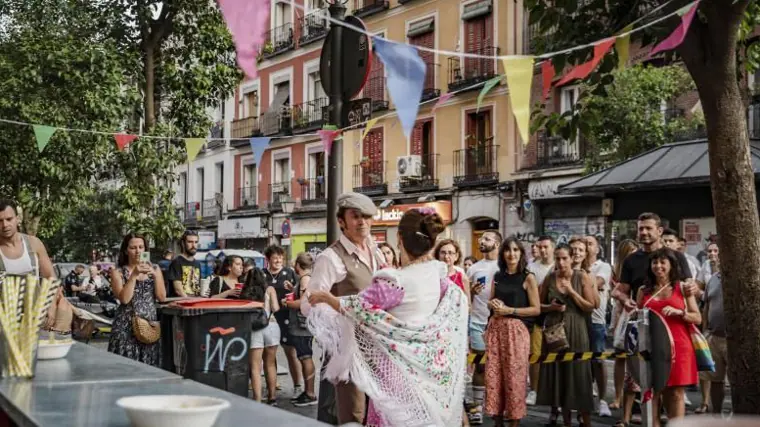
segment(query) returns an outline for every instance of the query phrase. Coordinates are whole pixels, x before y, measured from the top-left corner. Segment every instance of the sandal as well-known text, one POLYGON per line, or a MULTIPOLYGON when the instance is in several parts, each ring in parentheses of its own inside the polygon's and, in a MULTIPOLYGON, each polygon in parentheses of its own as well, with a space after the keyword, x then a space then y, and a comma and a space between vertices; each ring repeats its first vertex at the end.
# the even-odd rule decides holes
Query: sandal
POLYGON ((696 414, 703 414, 708 413, 709 409, 708 405, 704 404, 703 404, 697 408, 694 412, 696 414))
POLYGON ((613 402, 608 405, 609 409, 613 410, 614 409, 620 409, 620 403, 615 401, 616 402, 613 402))

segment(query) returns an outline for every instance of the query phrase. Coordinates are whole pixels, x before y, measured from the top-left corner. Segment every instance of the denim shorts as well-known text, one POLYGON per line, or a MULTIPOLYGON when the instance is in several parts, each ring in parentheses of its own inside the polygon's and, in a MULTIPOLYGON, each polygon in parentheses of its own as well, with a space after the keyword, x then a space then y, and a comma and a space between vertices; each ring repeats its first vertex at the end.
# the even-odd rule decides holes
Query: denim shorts
POLYGON ((603 324, 591 323, 590 336, 591 352, 604 352, 606 349, 606 326, 603 324))
POLYGON ((470 321, 469 329, 469 333, 470 345, 471 349, 475 351, 482 352, 486 350, 486 344, 483 336, 485 332, 487 324, 481 324, 476 322, 470 321))

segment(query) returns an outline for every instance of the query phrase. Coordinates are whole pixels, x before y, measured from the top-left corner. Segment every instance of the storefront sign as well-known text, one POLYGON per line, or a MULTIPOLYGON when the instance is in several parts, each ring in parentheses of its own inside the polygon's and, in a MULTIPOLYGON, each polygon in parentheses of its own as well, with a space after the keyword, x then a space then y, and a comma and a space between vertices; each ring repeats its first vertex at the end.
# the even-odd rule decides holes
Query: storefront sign
POLYGON ((382 243, 386 242, 387 238, 387 234, 385 230, 381 230, 383 231, 372 231, 371 234, 372 237, 376 244, 377 243, 382 243))
POLYGON ((538 180, 531 180, 528 185, 528 192, 530 200, 538 200, 562 198, 579 197, 575 195, 562 194, 558 192, 560 186, 573 182, 581 177, 575 176, 577 177, 567 177, 538 180))
POLYGON ((251 238, 268 237, 265 229, 262 233, 260 217, 252 217, 248 218, 240 218, 223 220, 218 222, 218 234, 220 239, 236 239, 251 238))
POLYGON ((452 208, 451 207, 451 202, 447 201, 440 201, 436 202, 402 205, 393 206, 386 209, 378 209, 378 212, 373 219, 373 225, 397 226, 404 213, 412 209, 428 207, 428 208, 432 208, 440 215, 443 220, 444 224, 449 224, 451 221, 452 208))
POLYGON ((198 231, 198 235, 199 239, 198 246, 197 250, 204 251, 208 250, 215 249, 217 245, 216 238, 216 233, 213 231, 198 231))
POLYGON ((706 259, 706 248, 707 244, 716 239, 717 232, 714 218, 697 218, 693 219, 683 219, 681 222, 681 234, 686 241, 686 252, 698 258, 701 263, 706 259))

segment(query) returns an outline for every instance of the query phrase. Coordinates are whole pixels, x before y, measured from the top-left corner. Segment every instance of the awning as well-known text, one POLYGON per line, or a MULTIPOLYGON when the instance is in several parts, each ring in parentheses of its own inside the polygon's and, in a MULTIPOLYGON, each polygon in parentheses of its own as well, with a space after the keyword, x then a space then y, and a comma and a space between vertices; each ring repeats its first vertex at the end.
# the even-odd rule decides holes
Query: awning
MULTIPOLYGON (((615 165, 559 187, 559 194, 613 193, 637 190, 709 184, 710 176, 709 169, 708 144, 706 140, 699 140, 666 144, 615 165)), ((757 178, 760 173, 760 143, 753 141, 750 146, 752 166, 757 178)))
POLYGON ((430 18, 410 24, 409 28, 407 32, 407 37, 414 37, 429 33, 434 31, 435 19, 434 17, 430 17, 430 18))

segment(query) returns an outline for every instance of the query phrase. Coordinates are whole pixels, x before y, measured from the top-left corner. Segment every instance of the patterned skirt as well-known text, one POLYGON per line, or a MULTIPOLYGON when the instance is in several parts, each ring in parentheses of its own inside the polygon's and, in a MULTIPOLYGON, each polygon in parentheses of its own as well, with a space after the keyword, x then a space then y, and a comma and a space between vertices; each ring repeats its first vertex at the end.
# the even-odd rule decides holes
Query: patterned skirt
POLYGON ((501 416, 507 420, 519 420, 526 416, 527 412, 526 399, 530 349, 530 334, 524 323, 519 319, 503 317, 493 317, 489 322, 486 333, 487 350, 485 380, 486 387, 485 412, 491 416, 501 416))

